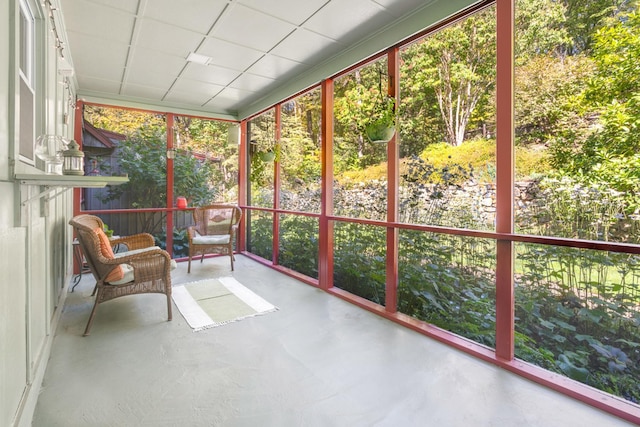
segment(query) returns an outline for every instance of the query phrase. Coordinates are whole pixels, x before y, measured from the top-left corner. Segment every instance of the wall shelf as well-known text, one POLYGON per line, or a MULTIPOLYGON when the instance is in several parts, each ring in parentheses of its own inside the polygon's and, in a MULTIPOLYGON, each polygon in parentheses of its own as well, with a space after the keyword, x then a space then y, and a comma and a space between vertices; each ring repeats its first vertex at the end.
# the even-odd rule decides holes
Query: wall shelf
POLYGON ((24 185, 28 185, 41 186, 46 187, 38 194, 33 196, 22 202, 23 206, 32 200, 44 197, 54 191, 62 189, 62 191, 57 192, 52 196, 45 199, 45 201, 51 200, 70 188, 102 188, 108 185, 118 185, 123 184, 129 181, 128 177, 104 176, 84 176, 62 175, 34 174, 16 174, 15 179, 24 185))

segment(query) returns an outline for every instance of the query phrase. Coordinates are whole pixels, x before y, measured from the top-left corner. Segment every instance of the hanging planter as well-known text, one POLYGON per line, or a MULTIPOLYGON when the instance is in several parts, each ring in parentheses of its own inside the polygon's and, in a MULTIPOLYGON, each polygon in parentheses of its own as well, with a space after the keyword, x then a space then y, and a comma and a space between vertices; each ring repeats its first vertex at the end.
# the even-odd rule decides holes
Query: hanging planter
POLYGON ((388 96, 383 96, 375 105, 371 115, 362 125, 364 135, 373 143, 387 143, 394 137, 396 130, 396 103, 395 98, 388 96))
POLYGON ((387 143, 394 137, 396 130, 395 123, 384 122, 380 121, 381 122, 375 122, 370 124, 365 127, 365 134, 368 139, 373 143, 387 143))
POLYGON ((394 136, 396 132, 397 116, 396 101, 395 97, 388 95, 386 91, 383 91, 384 72, 380 67, 379 71, 379 85, 378 90, 379 98, 373 100, 373 104, 370 110, 363 111, 364 117, 360 125, 361 132, 371 143, 388 143, 394 136))
POLYGON ((272 162, 275 160, 276 155, 275 151, 271 150, 267 150, 269 151, 263 151, 259 153, 260 158, 263 162, 267 163, 272 162))

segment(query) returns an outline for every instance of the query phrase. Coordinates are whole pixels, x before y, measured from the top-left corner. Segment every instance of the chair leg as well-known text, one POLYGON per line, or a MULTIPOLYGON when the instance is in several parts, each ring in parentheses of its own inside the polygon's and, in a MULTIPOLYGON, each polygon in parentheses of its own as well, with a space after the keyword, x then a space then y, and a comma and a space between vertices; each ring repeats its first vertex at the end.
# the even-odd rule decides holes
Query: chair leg
POLYGON ((189 254, 188 265, 188 273, 190 273, 191 263, 192 256, 193 255, 189 254))
POLYGON ((83 336, 88 336, 90 333, 90 331, 93 321, 95 315, 98 307, 101 295, 101 290, 98 290, 98 294, 95 301, 94 305, 87 323, 83 336))
POLYGON ((172 304, 171 297, 170 293, 167 293, 167 299, 168 317, 168 321, 171 321, 172 319, 172 304))

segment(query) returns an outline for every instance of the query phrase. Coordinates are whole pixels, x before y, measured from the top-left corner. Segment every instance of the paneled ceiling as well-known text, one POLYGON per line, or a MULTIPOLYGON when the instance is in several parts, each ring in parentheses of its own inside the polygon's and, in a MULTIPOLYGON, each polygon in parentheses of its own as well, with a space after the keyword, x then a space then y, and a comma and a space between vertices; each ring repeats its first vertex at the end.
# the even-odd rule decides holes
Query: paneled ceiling
MULTIPOLYGON (((90 100, 110 100, 167 109, 181 109, 233 117, 304 74, 311 74, 325 63, 350 52, 386 29, 399 26, 435 0, 88 0, 60 0, 60 10, 66 31, 67 43, 65 50, 74 68, 79 97, 86 97, 90 100), (198 54, 203 63, 188 61, 191 52, 198 54)), ((352 54, 353 62, 359 59, 352 54)))

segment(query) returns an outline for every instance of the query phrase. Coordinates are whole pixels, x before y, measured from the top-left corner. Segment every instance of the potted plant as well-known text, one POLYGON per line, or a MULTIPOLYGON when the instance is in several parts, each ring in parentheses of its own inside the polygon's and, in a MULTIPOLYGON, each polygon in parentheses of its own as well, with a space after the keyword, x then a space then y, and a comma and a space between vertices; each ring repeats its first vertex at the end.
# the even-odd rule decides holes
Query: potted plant
POLYGON ((263 162, 268 163, 275 161, 279 161, 280 150, 280 146, 279 142, 275 142, 272 147, 270 147, 265 150, 258 152, 259 157, 263 162))
POLYGON ((363 124, 364 135, 373 143, 387 143, 392 139, 396 131, 396 103, 395 98, 387 95, 381 97, 381 99, 375 104, 371 115, 367 118, 363 124))

